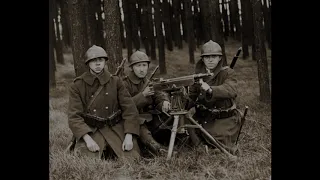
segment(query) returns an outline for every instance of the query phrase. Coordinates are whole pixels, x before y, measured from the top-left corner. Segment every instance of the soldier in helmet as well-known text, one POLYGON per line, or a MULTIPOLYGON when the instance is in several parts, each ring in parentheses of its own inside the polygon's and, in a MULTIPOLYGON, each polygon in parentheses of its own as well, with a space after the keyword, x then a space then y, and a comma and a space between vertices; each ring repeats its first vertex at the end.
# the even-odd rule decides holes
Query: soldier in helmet
POLYGON ((112 76, 109 72, 107 68, 105 68, 108 57, 104 49, 98 46, 94 45, 88 49, 85 55, 85 64, 89 67, 89 72, 85 72, 80 76, 75 78, 70 87, 69 94, 68 121, 69 127, 76 138, 75 151, 83 155, 100 158, 103 157, 114 157, 135 159, 139 159, 140 155, 140 150, 136 140, 140 133, 139 132, 140 128, 138 118, 138 112, 131 97, 120 78, 116 76, 112 76), (122 114, 116 117, 112 126, 107 125, 103 127, 97 127, 87 123, 84 120, 78 113, 81 112, 104 118, 108 117, 119 109, 122 109, 122 114))
POLYGON ((147 55, 143 52, 138 50, 132 54, 129 60, 129 66, 130 70, 128 74, 124 78, 124 82, 136 105, 139 111, 140 115, 140 125, 141 123, 140 132, 140 139, 142 144, 149 150, 153 153, 158 155, 163 152, 165 152, 165 149, 162 144, 158 143, 153 137, 147 126, 147 124, 150 128, 151 121, 158 121, 154 118, 159 118, 162 116, 157 116, 163 112, 167 112, 170 107, 169 97, 167 93, 163 92, 154 92, 150 86, 147 86, 144 90, 142 89, 145 83, 148 83, 148 79, 146 77, 149 67, 150 60, 147 55), (151 113, 154 112, 161 112, 157 114, 157 113, 151 113))
MULTIPOLYGON (((240 127, 241 116, 236 107, 235 100, 237 96, 236 87, 237 82, 234 70, 226 66, 222 67, 222 50, 219 44, 210 40, 202 46, 201 53, 201 59, 196 64, 195 73, 205 73, 209 71, 214 74, 212 77, 204 78, 199 84, 195 84, 190 87, 189 91, 192 102, 188 108, 195 107, 194 119, 199 121, 203 128, 222 144, 228 150, 232 153, 236 150, 235 143, 240 127)), ((197 132, 200 134, 199 138, 191 138, 195 146, 199 145, 203 139, 208 144, 213 146, 208 138, 204 134, 197 132)))

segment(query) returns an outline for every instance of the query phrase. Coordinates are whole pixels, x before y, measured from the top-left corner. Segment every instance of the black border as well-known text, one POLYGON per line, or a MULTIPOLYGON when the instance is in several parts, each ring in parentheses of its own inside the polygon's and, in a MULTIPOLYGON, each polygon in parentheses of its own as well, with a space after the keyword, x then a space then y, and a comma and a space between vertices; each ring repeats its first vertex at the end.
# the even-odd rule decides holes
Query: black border
POLYGON ((2 4, 3 10, 1 13, 2 19, 1 23, 2 37, 1 41, 3 45, 2 48, 2 88, 2 109, 3 117, 1 118, 2 136, 1 140, 2 162, 4 168, 2 172, 8 173, 8 177, 16 179, 25 179, 29 176, 33 179, 44 179, 49 178, 49 145, 48 141, 49 137, 49 123, 48 119, 49 115, 48 106, 49 101, 48 95, 49 91, 48 56, 48 1, 7 1, 2 4))
MULTIPOLYGON (((2 117, 2 131, 3 135, 1 139, 3 159, 5 163, 5 168, 12 168, 7 171, 12 177, 21 176, 23 180, 28 174, 34 179, 39 176, 49 177, 49 126, 48 95, 49 91, 48 56, 48 36, 47 1, 14 1, 9 5, 7 0, 1 5, 10 11, 3 11, 2 29, 3 33, 2 60, 3 64, 2 73, 2 92, 3 99, 2 103, 3 113, 7 115, 2 117)), ((312 128, 319 128, 316 124, 319 118, 313 117, 319 110, 315 109, 316 105, 312 104, 317 96, 316 87, 318 83, 317 76, 318 69, 316 65, 318 58, 317 42, 314 38, 317 34, 317 19, 315 15, 319 10, 311 10, 318 7, 310 1, 300 2, 295 5, 293 1, 288 2, 273 0, 272 5, 272 139, 272 178, 279 179, 284 175, 284 179, 292 179, 289 176, 299 179, 307 179, 308 173, 303 172, 303 168, 307 168, 310 173, 313 165, 306 161, 315 161, 315 158, 306 155, 313 156, 318 153, 316 147, 318 140, 311 138, 316 138, 318 130, 312 128), (308 12, 315 12, 312 17, 308 12)), ((52 1, 49 0, 49 9, 52 1)))
POLYGON ((319 128, 316 124, 319 118, 316 114, 320 111, 316 109, 317 105, 317 97, 320 90, 316 91, 316 87, 319 81, 317 73, 319 69, 317 66, 318 43, 314 37, 319 33, 315 22, 317 21, 315 14, 319 12, 316 4, 303 1, 296 3, 293 1, 288 2, 282 1, 272 1, 272 178, 279 179, 315 179, 310 177, 312 172, 318 172, 311 167, 317 167, 312 163, 317 163, 314 157, 317 152, 316 147, 319 140, 317 139, 319 128))

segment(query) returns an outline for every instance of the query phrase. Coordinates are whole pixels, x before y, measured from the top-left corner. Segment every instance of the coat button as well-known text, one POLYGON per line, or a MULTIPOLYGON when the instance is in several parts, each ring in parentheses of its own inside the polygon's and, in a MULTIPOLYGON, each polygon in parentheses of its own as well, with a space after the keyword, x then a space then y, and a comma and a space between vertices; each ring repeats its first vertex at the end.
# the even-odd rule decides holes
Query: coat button
POLYGON ((107 105, 105 108, 106 109, 108 109, 107 105))
POLYGON ((96 112, 96 109, 93 109, 93 112, 96 112))
POLYGON ((93 98, 93 95, 91 95, 91 98, 93 98))
POLYGON ((206 122, 205 120, 204 124, 208 123, 206 122))
POLYGON ((108 95, 108 92, 104 93, 107 95, 108 95))

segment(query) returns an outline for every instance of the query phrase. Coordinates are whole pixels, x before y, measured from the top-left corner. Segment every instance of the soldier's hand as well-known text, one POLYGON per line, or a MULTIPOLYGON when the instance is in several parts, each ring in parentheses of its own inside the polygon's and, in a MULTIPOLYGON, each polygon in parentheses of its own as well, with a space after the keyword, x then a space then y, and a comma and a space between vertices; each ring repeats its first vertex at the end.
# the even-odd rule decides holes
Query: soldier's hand
POLYGON ((100 150, 100 149, 96 142, 87 134, 83 136, 83 138, 85 142, 88 149, 92 152, 96 152, 100 150))
POLYGON ((205 82, 201 80, 199 82, 201 86, 201 89, 205 90, 203 91, 207 91, 212 88, 205 82))
POLYGON ((163 112, 167 112, 171 109, 171 105, 170 102, 166 101, 164 101, 162 105, 162 110, 163 112))
POLYGON ((142 93, 144 97, 150 96, 154 95, 154 92, 152 88, 153 87, 147 86, 142 93))
POLYGON ((132 134, 126 134, 125 138, 122 145, 122 150, 125 151, 130 151, 133 147, 132 134))

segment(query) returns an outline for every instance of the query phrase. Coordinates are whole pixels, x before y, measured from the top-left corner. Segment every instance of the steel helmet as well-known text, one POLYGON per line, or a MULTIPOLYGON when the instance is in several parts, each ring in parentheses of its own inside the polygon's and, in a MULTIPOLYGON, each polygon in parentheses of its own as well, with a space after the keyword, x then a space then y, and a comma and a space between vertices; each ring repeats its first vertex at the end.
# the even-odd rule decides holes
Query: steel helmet
POLYGON ((95 58, 102 57, 106 58, 107 61, 108 59, 108 57, 106 51, 101 47, 94 45, 88 49, 85 54, 85 63, 86 63, 91 60, 95 58))
POLYGON ((150 63, 150 61, 148 57, 145 53, 138 50, 137 51, 133 53, 130 57, 129 62, 129 66, 133 66, 131 65, 141 62, 146 62, 150 63))
POLYGON ((201 57, 208 55, 222 55, 222 50, 221 46, 217 43, 212 41, 213 40, 211 40, 207 42, 202 46, 201 53, 201 57))

